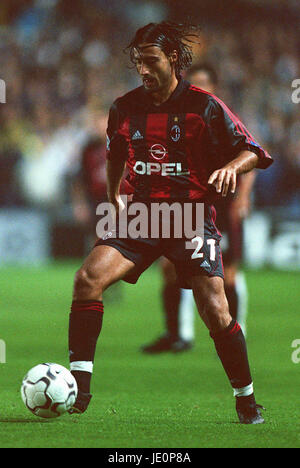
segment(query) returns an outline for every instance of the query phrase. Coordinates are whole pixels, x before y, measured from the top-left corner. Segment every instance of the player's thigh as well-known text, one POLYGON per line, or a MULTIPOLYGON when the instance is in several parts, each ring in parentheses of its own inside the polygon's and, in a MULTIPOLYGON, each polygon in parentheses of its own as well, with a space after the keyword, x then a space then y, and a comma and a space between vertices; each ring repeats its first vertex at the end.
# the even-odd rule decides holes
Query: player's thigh
POLYGON ((90 285, 91 288, 99 288, 103 291, 110 285, 123 278, 129 272, 134 269, 135 265, 132 261, 124 257, 119 250, 110 246, 101 245, 95 247, 91 252, 76 275, 75 286, 80 287, 80 284, 86 286, 86 287, 90 285))

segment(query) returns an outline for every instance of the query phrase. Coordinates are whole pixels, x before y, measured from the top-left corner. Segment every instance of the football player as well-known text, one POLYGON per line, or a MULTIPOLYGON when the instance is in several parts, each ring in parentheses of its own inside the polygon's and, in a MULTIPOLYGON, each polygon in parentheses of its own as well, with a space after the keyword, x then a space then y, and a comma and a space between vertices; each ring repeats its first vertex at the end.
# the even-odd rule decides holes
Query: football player
POLYGON ((111 107, 108 124, 107 182, 109 202, 121 216, 124 206, 119 190, 126 163, 129 170, 128 181, 133 190, 133 202, 138 202, 152 210, 153 205, 163 202, 172 204, 175 200, 179 203, 203 209, 203 234, 190 238, 185 232, 180 238, 174 235, 169 238, 151 236, 123 238, 116 230, 115 235, 106 235, 100 239, 77 273, 75 279, 69 326, 70 368, 78 384, 79 392, 73 412, 85 412, 91 399, 90 386, 97 341, 102 328, 103 312, 103 291, 119 280, 136 283, 140 275, 159 257, 164 256, 174 263, 180 286, 192 289, 199 313, 208 329, 225 372, 233 389, 239 421, 244 424, 256 424, 264 422, 259 406, 256 402, 244 335, 238 322, 231 317, 224 289, 224 276, 220 246, 221 235, 215 224, 215 210, 212 203, 216 193, 225 197, 236 190, 238 176, 256 168, 267 168, 272 162, 272 158, 254 139, 241 122, 220 99, 182 79, 181 72, 192 64, 192 51, 190 45, 193 35, 190 28, 174 23, 164 22, 149 24, 138 30, 129 46, 130 57, 142 81, 142 85, 117 99, 111 107))

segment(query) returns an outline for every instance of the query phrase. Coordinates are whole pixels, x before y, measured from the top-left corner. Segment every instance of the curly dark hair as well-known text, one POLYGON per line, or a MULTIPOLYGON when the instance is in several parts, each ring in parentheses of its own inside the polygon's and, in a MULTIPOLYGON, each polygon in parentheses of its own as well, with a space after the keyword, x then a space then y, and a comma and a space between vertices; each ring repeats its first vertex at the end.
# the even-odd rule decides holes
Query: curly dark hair
POLYGON ((178 54, 178 59, 175 65, 175 71, 177 76, 179 76, 181 71, 188 68, 192 65, 193 56, 191 43, 200 43, 199 34, 200 30, 199 27, 191 24, 178 24, 176 23, 164 21, 160 23, 150 23, 143 27, 137 30, 134 38, 124 51, 129 50, 131 62, 134 63, 134 48, 138 48, 139 45, 143 43, 150 43, 160 47, 163 52, 168 56, 172 51, 176 50, 178 54))

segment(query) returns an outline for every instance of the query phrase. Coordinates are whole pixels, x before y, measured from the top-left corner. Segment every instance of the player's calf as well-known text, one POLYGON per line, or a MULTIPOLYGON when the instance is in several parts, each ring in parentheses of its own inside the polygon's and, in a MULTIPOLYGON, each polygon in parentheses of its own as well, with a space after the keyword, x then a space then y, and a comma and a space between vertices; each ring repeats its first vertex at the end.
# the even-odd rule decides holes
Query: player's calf
POLYGON ((233 319, 229 326, 224 330, 220 332, 210 334, 214 341, 216 350, 233 389, 234 395, 236 399, 236 408, 239 419, 242 424, 259 424, 264 422, 259 409, 260 407, 255 401, 253 385, 248 359, 246 343, 242 330, 238 323, 233 319))
POLYGON ((104 310, 102 301, 94 301, 73 301, 69 321, 69 347, 70 369, 77 382, 79 392, 77 401, 74 406, 80 404, 80 409, 82 405, 80 402, 82 400, 86 401, 86 398, 81 398, 81 396, 89 396, 86 407, 89 403, 90 399, 90 386, 97 342, 102 328, 103 315, 104 310))
POLYGON ((236 408, 240 422, 244 424, 256 424, 264 422, 255 400, 253 389, 253 385, 248 358, 246 342, 240 326, 230 315, 227 301, 225 296, 223 282, 220 278, 205 278, 202 285, 198 280, 197 286, 194 290, 195 297, 199 311, 210 331, 210 335, 214 342, 217 353, 233 389, 236 400, 236 408), (202 305, 202 310, 198 306, 202 305))

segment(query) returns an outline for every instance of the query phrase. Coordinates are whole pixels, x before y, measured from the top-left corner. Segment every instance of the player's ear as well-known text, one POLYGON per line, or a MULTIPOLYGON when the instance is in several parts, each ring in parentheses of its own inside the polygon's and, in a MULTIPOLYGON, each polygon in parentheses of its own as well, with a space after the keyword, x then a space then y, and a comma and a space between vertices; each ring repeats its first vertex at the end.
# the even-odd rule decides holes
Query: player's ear
POLYGON ((177 50, 173 50, 169 55, 169 60, 171 64, 171 65, 176 63, 178 59, 178 54, 177 50))

